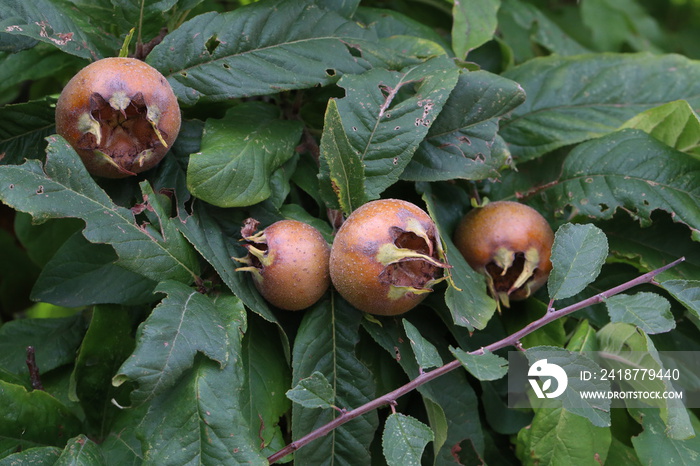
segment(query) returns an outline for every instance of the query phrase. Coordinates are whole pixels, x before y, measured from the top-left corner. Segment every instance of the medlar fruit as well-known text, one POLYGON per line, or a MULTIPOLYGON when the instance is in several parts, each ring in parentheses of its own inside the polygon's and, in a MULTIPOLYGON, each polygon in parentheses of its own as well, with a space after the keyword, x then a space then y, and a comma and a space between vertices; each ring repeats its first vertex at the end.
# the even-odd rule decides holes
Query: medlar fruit
POLYGON ((550 226, 541 214, 531 207, 513 201, 496 201, 474 209, 467 213, 460 222, 454 234, 454 243, 471 267, 487 277, 489 291, 507 308, 512 300, 521 300, 528 297, 546 282, 552 267, 550 258, 554 235, 550 226))
POLYGON ((330 274, 333 285, 348 302, 360 310, 377 315, 398 315, 406 312, 422 301, 435 283, 441 279, 442 269, 447 266, 441 260, 443 253, 437 227, 427 213, 412 203, 395 199, 384 199, 369 202, 356 209, 345 221, 339 229, 332 245, 330 259, 330 274))
POLYGON ((310 225, 294 220, 281 220, 256 233, 259 222, 253 219, 248 219, 241 231, 248 254, 243 258, 236 259, 246 265, 235 270, 251 272, 255 287, 268 302, 281 309, 294 311, 306 308, 317 302, 330 286, 329 269, 328 264, 330 247, 318 230, 310 225))
POLYGON ((74 148, 91 174, 109 178, 122 178, 148 170, 160 162, 177 137, 181 122, 180 108, 171 87, 163 75, 154 68, 139 59, 111 57, 96 61, 79 71, 66 85, 57 101, 55 116, 57 133, 66 139, 74 148))

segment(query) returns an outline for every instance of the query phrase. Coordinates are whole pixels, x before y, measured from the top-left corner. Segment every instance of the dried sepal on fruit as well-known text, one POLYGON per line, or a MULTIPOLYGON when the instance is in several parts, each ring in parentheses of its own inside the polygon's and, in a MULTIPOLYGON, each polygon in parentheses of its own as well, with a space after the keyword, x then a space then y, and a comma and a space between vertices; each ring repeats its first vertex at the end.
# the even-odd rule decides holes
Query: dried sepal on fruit
POLYGON ((343 297, 355 307, 368 313, 380 315, 397 315, 407 312, 423 300, 435 284, 443 279, 442 270, 448 266, 443 260, 444 255, 437 227, 427 213, 410 202, 394 199, 383 199, 366 203, 351 214, 338 230, 331 249, 330 270, 333 285, 343 297))
POLYGON ((454 234, 454 243, 472 268, 486 276, 489 290, 504 306, 509 307, 511 300, 521 300, 528 297, 546 283, 552 268, 550 258, 554 235, 550 226, 541 214, 531 207, 517 202, 507 201, 496 201, 473 209, 463 217, 454 234))
POLYGON ((56 104, 56 131, 69 142, 80 156, 89 172, 93 175, 110 178, 123 178, 148 170, 160 162, 177 137, 181 122, 180 108, 171 87, 163 75, 145 62, 132 58, 111 57, 96 61, 79 71, 64 88, 56 104))
POLYGON ((261 231, 257 231, 260 222, 248 218, 241 230, 244 246, 249 253, 244 257, 234 259, 245 265, 235 270, 251 273, 255 287, 266 300, 278 308, 286 310, 300 310, 311 306, 321 298, 330 285, 328 264, 330 251, 330 247, 318 230, 310 225, 294 220, 282 220, 274 223, 261 231))

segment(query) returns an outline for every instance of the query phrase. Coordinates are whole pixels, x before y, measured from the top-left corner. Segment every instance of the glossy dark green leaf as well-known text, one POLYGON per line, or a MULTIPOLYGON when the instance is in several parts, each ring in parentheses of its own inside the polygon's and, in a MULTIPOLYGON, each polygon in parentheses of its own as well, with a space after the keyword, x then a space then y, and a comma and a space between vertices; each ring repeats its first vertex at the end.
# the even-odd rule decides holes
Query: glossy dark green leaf
POLYGON ((91 322, 78 353, 71 378, 71 398, 75 401, 79 401, 91 428, 91 432, 96 434, 98 439, 103 439, 108 433, 118 409, 111 401, 116 400, 124 404, 128 403, 126 387, 116 388, 112 386, 112 378, 125 360, 134 349, 134 341, 131 335, 132 327, 131 316, 127 307, 103 305, 93 307, 91 322))
POLYGON ((124 304, 134 304, 154 301, 153 290, 157 283, 119 265, 118 257, 111 246, 88 242, 82 234, 76 233, 66 241, 42 270, 32 290, 32 299, 68 307, 77 307, 101 303, 124 304))
POLYGON ((46 146, 45 138, 54 132, 55 121, 54 112, 50 105, 54 103, 54 99, 44 99, 0 107, 0 154, 5 154, 0 160, 0 164, 20 163, 25 159, 38 159, 43 157, 46 146))
POLYGON ((239 299, 231 295, 222 295, 212 302, 219 312, 223 331, 226 338, 219 349, 231 356, 224 366, 200 354, 195 357, 191 367, 185 371, 177 384, 153 399, 145 416, 138 428, 138 437, 143 439, 144 463, 159 464, 241 464, 264 465, 268 464, 262 450, 261 440, 258 436, 259 424, 251 425, 241 408, 248 402, 244 398, 245 372, 241 356, 242 340, 246 327, 245 310, 239 299))
POLYGON ((454 245, 446 227, 449 217, 455 208, 461 209, 461 205, 457 207, 451 203, 455 201, 456 195, 452 189, 446 187, 444 191, 433 191, 432 186, 426 184, 423 196, 430 214, 434 218, 439 229, 449 263, 451 268, 445 273, 449 273, 454 285, 450 284, 445 293, 445 301, 451 313, 455 324, 471 330, 484 328, 496 311, 496 303, 487 293, 485 279, 471 268, 454 245))
POLYGON ((139 385, 131 394, 131 399, 134 406, 138 406, 171 389, 188 369, 193 366, 197 352, 201 352, 223 367, 228 363, 230 355, 226 352, 228 341, 226 331, 224 311, 215 305, 208 297, 189 287, 177 282, 170 281, 161 283, 156 290, 167 294, 166 298, 156 307, 148 318, 139 327, 135 351, 119 369, 113 380, 114 385, 118 386, 129 380, 139 385))
POLYGON ((147 182, 140 184, 146 201, 160 221, 160 225, 142 225, 137 222, 131 210, 117 206, 89 175, 75 151, 60 136, 50 136, 46 163, 44 167, 36 160, 29 160, 22 165, 0 165, 0 200, 18 210, 30 213, 37 223, 49 218, 73 217, 82 219, 87 223, 83 234, 90 242, 111 244, 115 249, 123 267, 155 280, 173 279, 190 283, 198 273, 198 263, 192 249, 168 220, 163 208, 147 182))
POLYGON ((62 403, 45 391, 39 390, 28 391, 25 387, 11 384, 0 380, 0 404, 3 408, 0 412, 0 456, 4 456, 17 450, 40 446, 63 446, 68 438, 79 433, 82 427, 80 420, 62 403))
POLYGON ((247 416, 249 424, 254 427, 259 426, 258 435, 265 447, 264 452, 268 456, 283 447, 285 443, 283 428, 285 416, 291 408, 291 401, 284 395, 291 385, 291 369, 287 360, 284 336, 275 325, 269 324, 252 312, 248 317, 248 327, 244 336, 242 357, 246 376, 246 384, 241 395, 243 402, 241 409, 247 416), (266 396, 258 396, 262 392, 266 396))
POLYGON ((194 17, 167 36, 148 56, 148 63, 164 72, 180 101, 187 105, 195 104, 199 99, 220 101, 240 97, 271 94, 285 90, 309 88, 334 82, 338 76, 347 73, 360 73, 368 68, 366 61, 351 54, 352 40, 366 36, 367 32, 355 23, 311 1, 290 2, 275 0, 254 3, 230 12, 220 14, 211 12, 194 17))
MULTIPOLYGON (((370 401, 375 394, 373 377, 364 365, 357 358, 355 352, 362 313, 353 308, 334 293, 330 299, 325 299, 306 311, 295 340, 292 359, 293 377, 293 386, 318 371, 322 374, 334 389, 331 404, 341 409, 352 409, 370 401)), ((369 448, 378 424, 376 412, 372 412, 348 422, 334 430, 332 434, 317 439, 295 453, 295 464, 327 464, 332 461, 341 464, 370 464, 369 448)), ((338 410, 330 409, 307 408, 295 403, 292 410, 292 438, 297 439, 339 416, 338 410)))
POLYGON ((696 238, 700 229, 700 177, 696 176, 700 171, 700 161, 669 147, 651 136, 638 130, 624 130, 578 145, 566 158, 560 179, 544 190, 548 199, 556 209, 563 209, 568 205, 574 207, 579 214, 602 220, 611 218, 618 208, 627 210, 644 226, 650 225, 651 214, 656 208, 674 214, 674 220, 688 225, 696 238))
POLYGON ((504 76, 519 83, 528 95, 526 102, 515 110, 510 119, 502 124, 501 134, 508 143, 513 156, 519 161, 530 160, 555 149, 605 135, 615 130, 630 118, 645 110, 666 102, 685 99, 695 108, 700 102, 697 97, 700 89, 700 64, 679 55, 655 55, 641 54, 593 54, 569 57, 553 56, 531 60, 506 72, 504 76))
POLYGON ((83 337, 86 324, 84 318, 80 313, 70 317, 43 319, 23 319, 10 321, 0 326, 0 367, 12 373, 28 376, 28 370, 26 364, 26 348, 31 345, 35 348, 37 366, 42 373, 70 363, 74 360, 76 351, 83 337))

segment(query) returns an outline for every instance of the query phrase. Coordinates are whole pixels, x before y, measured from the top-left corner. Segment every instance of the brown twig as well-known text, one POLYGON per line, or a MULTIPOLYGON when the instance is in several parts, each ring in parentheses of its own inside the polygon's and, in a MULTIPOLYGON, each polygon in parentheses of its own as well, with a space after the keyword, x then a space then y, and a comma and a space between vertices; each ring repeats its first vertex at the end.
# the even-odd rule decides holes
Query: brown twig
POLYGON ((38 390, 44 390, 41 380, 40 372, 36 362, 35 348, 32 346, 28 346, 26 349, 26 363, 28 367, 29 371, 31 385, 33 389, 38 390))
MULTIPOLYGON (((270 464, 272 464, 316 439, 324 436, 336 428, 351 420, 385 405, 392 405, 397 399, 428 382, 437 378, 461 366, 459 360, 454 360, 438 368, 420 375, 406 384, 394 390, 359 407, 344 413, 325 425, 294 441, 267 458, 270 464)), ((532 322, 520 330, 499 341, 469 353, 475 355, 491 352, 510 346, 515 346, 523 337, 544 326, 564 316, 592 305, 600 303, 613 296, 641 284, 652 282, 657 275, 683 262, 686 258, 682 257, 668 264, 594 296, 559 310, 551 309, 541 318, 532 322)))

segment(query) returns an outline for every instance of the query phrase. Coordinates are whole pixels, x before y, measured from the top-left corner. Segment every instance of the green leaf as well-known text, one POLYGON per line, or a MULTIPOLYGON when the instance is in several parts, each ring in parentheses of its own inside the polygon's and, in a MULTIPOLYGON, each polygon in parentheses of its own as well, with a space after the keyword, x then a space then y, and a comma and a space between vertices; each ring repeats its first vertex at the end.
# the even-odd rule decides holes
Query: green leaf
POLYGON ((26 348, 31 345, 35 348, 37 365, 42 373, 46 372, 72 362, 75 358, 75 353, 85 333, 85 323, 84 318, 80 313, 70 317, 43 319, 20 319, 7 322, 0 327, 0 367, 12 373, 26 375, 28 371, 26 364, 26 348))
POLYGON ((402 319, 403 326, 412 348, 419 366, 423 369, 442 366, 443 362, 436 347, 421 335, 418 329, 406 319, 402 319))
POLYGON ((420 187, 423 191, 422 197, 431 216, 435 221, 441 236, 451 269, 448 271, 455 286, 449 286, 445 293, 445 302, 449 309, 455 324, 470 330, 484 328, 496 311, 496 301, 489 296, 486 290, 486 282, 483 276, 472 269, 454 245, 448 232, 448 220, 456 208, 460 212, 463 206, 454 204, 459 198, 459 192, 452 186, 440 186, 440 190, 434 190, 432 185, 425 183, 420 187))
POLYGON ((551 256, 553 267, 547 285, 550 297, 553 300, 569 298, 579 293, 597 278, 608 255, 608 243, 604 232, 593 224, 578 225, 567 223, 556 230, 551 256))
POLYGON ((521 63, 535 57, 539 49, 543 48, 555 54, 562 56, 579 55, 590 51, 570 36, 546 14, 532 4, 516 0, 502 0, 502 5, 498 13, 498 26, 499 34, 511 49, 516 63, 521 63))
MULTIPOLYGON (((0 164, 17 164, 26 159, 37 159, 43 156, 46 145, 45 138, 54 132, 55 122, 54 112, 51 106, 55 100, 48 98, 44 100, 38 100, 12 105, 7 105, 0 107, 0 154, 4 154, 0 159, 0 164)), ((32 66, 41 66, 36 64, 32 66)))
POLYGON ((489 0, 485 1, 475 0, 464 0, 460 1, 455 1, 452 9, 453 23, 451 32, 453 48, 456 56, 462 59, 466 57, 469 51, 483 44, 491 39, 496 31, 497 23, 497 12, 501 4, 501 0, 489 0))
POLYGON ((661 282, 660 286, 667 291, 678 301, 682 304, 696 317, 700 317, 700 280, 668 280, 661 282))
POLYGON ((132 405, 138 406, 171 389, 178 381, 184 372, 192 367, 197 352, 201 352, 216 362, 222 367, 227 364, 229 357, 225 350, 228 344, 223 310, 214 304, 208 297, 185 285, 171 280, 158 285, 155 291, 166 293, 167 297, 157 306, 146 320, 140 325, 137 337, 137 345, 133 354, 119 369, 113 380, 113 385, 118 386, 129 380, 138 383, 138 388, 131 393, 132 405))
POLYGON ((680 100, 660 105, 645 111, 633 117, 622 125, 620 129, 632 128, 644 131, 673 148, 700 157, 700 118, 686 100, 680 100))
POLYGON ((271 174, 294 155, 294 149, 301 135, 301 126, 299 122, 280 120, 277 107, 260 102, 249 102, 231 108, 222 119, 208 119, 205 125, 200 152, 191 155, 187 170, 187 184, 191 193, 202 200, 221 207, 236 207, 252 205, 262 201, 270 196, 271 188, 269 183, 271 174))
POLYGON ((119 265, 117 256, 113 248, 105 244, 89 243, 81 233, 75 233, 61 247, 43 268, 32 290, 32 299, 68 307, 77 307, 101 303, 126 304, 134 304, 152 301, 156 282, 148 279, 119 265))
POLYGON ((695 237, 700 229, 700 178, 694 175, 700 171, 700 161, 675 150, 639 130, 625 130, 578 145, 566 158, 559 180, 543 190, 554 209, 563 209, 570 204, 581 215, 597 219, 610 219, 618 208, 626 210, 644 226, 650 225, 652 211, 660 209, 673 214, 675 221, 684 223, 692 229, 695 237))
POLYGON ((538 409, 531 424, 520 431, 517 438, 517 449, 518 457, 524 466, 545 465, 554 466, 564 464, 598 466, 606 461, 612 437, 610 427, 598 427, 593 425, 586 419, 569 412, 564 409, 557 409, 538 409))
POLYGON ((134 349, 134 341, 131 335, 132 329, 131 316, 127 307, 105 305, 94 307, 89 327, 82 342, 75 364, 71 378, 70 394, 72 400, 79 401, 92 430, 96 434, 98 439, 103 439, 108 433, 117 411, 117 407, 111 403, 113 399, 123 403, 127 401, 124 388, 116 389, 111 385, 112 377, 134 349))
MULTIPOLYGON (((448 464, 454 461, 453 448, 465 440, 477 452, 483 455, 484 441, 481 423, 473 421, 479 417, 479 403, 465 371, 451 371, 432 381, 417 388, 422 397, 432 429, 436 434, 434 456, 436 464, 448 464)), ((377 343, 399 363, 410 380, 420 375, 420 369, 407 336, 395 320, 383 320, 381 326, 364 319, 363 327, 377 343)))
POLYGON ((398 71, 375 69, 359 75, 345 75, 337 84, 346 90, 344 98, 329 102, 326 121, 330 124, 326 145, 321 140, 321 155, 328 165, 328 172, 322 170, 322 179, 336 192, 344 211, 347 204, 354 209, 359 206, 350 204, 347 199, 377 199, 384 190, 396 182, 443 106, 457 81, 458 71, 450 59, 443 55, 398 71), (359 177, 364 171, 364 185, 359 177), (334 161, 334 157, 340 157, 342 161, 334 161), (355 192, 361 188, 364 192, 355 192))
POLYGON ((320 188, 325 201, 331 206, 338 207, 348 214, 367 201, 364 184, 364 167, 361 161, 360 155, 351 145, 343 126, 337 105, 337 100, 331 99, 328 104, 324 120, 324 128, 320 144, 320 168, 319 177, 321 181, 320 188))
MULTIPOLYGON (((598 331, 598 339, 601 353, 608 355, 609 363, 624 364, 631 367, 641 367, 656 371, 664 368, 653 341, 640 329, 633 325, 625 323, 609 323, 598 331)), ((688 412, 680 399, 661 399, 656 407, 666 427, 665 432, 670 438, 679 439, 686 439, 694 435, 694 430, 691 424, 688 412)), ((663 391, 674 390, 669 380, 655 379, 661 385, 654 388, 663 391)), ((640 383, 642 390, 648 390, 648 381, 644 381, 640 383)), ((633 390, 640 388, 632 385, 633 390)), ((633 385, 637 381, 630 381, 633 385)))
POLYGON ((308 377, 302 379, 297 383, 295 387, 286 392, 286 396, 291 400, 307 408, 323 408, 325 409, 333 407, 334 394, 334 390, 324 375, 320 371, 315 371, 308 377))
POLYGON ((221 14, 210 12, 194 17, 169 34, 148 56, 148 63, 165 73, 179 100, 186 105, 192 105, 199 100, 220 101, 241 97, 271 94, 286 90, 310 88, 335 82, 338 76, 347 73, 360 73, 368 68, 366 61, 351 54, 353 40, 364 37, 368 32, 355 23, 310 1, 294 1, 277 0, 258 2, 221 14))
POLYGON ((626 213, 619 213, 611 221, 597 223, 605 230, 610 246, 610 252, 616 259, 632 265, 640 270, 650 271, 669 263, 681 257, 685 257, 685 261, 661 274, 657 278, 658 282, 670 279, 693 279, 700 276, 700 249, 696 247, 697 243, 692 240, 689 229, 684 225, 674 222, 672 216, 664 212, 657 211, 651 214, 652 224, 643 228, 626 213))
POLYGON ((631 46, 633 50, 648 50, 656 52, 660 50, 652 44, 664 41, 662 30, 648 11, 635 0, 588 0, 581 3, 581 18, 590 34, 590 39, 598 50, 620 50, 624 44, 631 46))
POLYGON ((417 150, 415 155, 402 175, 403 180, 426 181, 451 180, 457 178, 475 180, 499 177, 498 171, 510 161, 510 154, 504 143, 498 134, 499 124, 502 117, 522 103, 525 99, 525 94, 520 85, 513 81, 485 71, 476 71, 470 72, 462 70, 457 83, 440 114, 417 150))
POLYGON ((11 35, 17 35, 41 41, 56 47, 67 53, 89 59, 100 58, 101 54, 81 28, 74 22, 69 8, 63 4, 46 0, 37 0, 30 3, 7 0, 1 0, 0 5, 0 30, 11 35))
POLYGON ((261 425, 258 434, 265 447, 264 454, 269 455, 282 448, 286 444, 280 422, 292 407, 291 401, 285 396, 285 392, 291 385, 291 369, 285 356, 288 352, 284 345, 286 342, 277 327, 264 321, 252 312, 248 317, 248 328, 244 336, 242 357, 247 382, 241 397, 245 402, 240 408, 246 415, 251 426, 261 425), (266 396, 259 396, 262 392, 266 396))
POLYGON ((553 56, 531 60, 504 73, 505 77, 520 83, 529 98, 513 112, 511 119, 503 123, 501 133, 517 161, 531 160, 555 149, 605 135, 619 128, 624 122, 641 112, 665 102, 686 99, 693 108, 700 104, 700 63, 678 55, 620 54, 591 54, 572 57, 553 56))
POLYGON ((11 454, 0 459, 0 466, 13 466, 37 464, 38 465, 53 465, 61 454, 62 450, 56 447, 34 447, 15 453, 11 454))
POLYGON ((267 465, 258 434, 260 424, 251 425, 241 409, 248 401, 244 400, 245 372, 240 356, 242 349, 242 339, 246 329, 246 312, 240 301, 232 295, 222 295, 213 302, 220 316, 225 339, 221 344, 221 352, 231 355, 225 367, 201 355, 197 355, 191 368, 185 371, 177 384, 153 399, 145 416, 138 428, 137 436, 143 440, 144 464, 240 464, 267 465))
POLYGON ((97 444, 86 436, 82 434, 69 440, 68 443, 58 459, 53 466, 92 466, 107 465, 107 462, 97 444))
POLYGON ((22 165, 0 165, 0 200, 17 210, 30 213, 37 223, 49 218, 66 217, 82 218, 87 224, 83 234, 90 242, 112 244, 119 257, 120 266, 155 280, 171 279, 190 283, 198 271, 197 258, 185 240, 168 220, 163 208, 147 182, 140 183, 144 198, 160 221, 159 229, 137 223, 133 211, 116 205, 89 175, 75 151, 59 136, 50 136, 48 140, 47 161, 44 167, 36 160, 28 160, 22 165))
POLYGON ((431 429, 427 426, 413 417, 397 413, 393 413, 387 418, 382 439, 382 445, 384 456, 389 466, 420 466, 422 455, 427 443, 434 440, 434 435, 431 429))
POLYGON ((499 380, 508 372, 508 362, 506 359, 487 351, 482 354, 470 354, 459 348, 450 347, 450 351, 460 362, 465 369, 481 381, 499 380))
POLYGON ((669 301, 658 294, 646 292, 642 292, 632 295, 617 295, 609 298, 605 301, 612 322, 621 322, 633 324, 641 328, 645 333, 650 334, 663 333, 672 330, 676 325, 671 309, 671 305, 669 301))
MULTIPOLYGON (((330 299, 322 300, 313 307, 306 310, 295 339, 292 358, 293 386, 315 372, 320 372, 333 388, 331 404, 341 409, 352 409, 370 401, 374 396, 374 381, 370 372, 356 357, 355 351, 362 314, 336 295, 332 294, 330 299)), ((371 412, 338 427, 331 434, 313 441, 295 453, 295 464, 323 464, 352 461, 357 464, 370 464, 369 447, 375 434, 378 423, 376 412, 371 412)), ((292 439, 298 439, 320 426, 335 419, 339 414, 335 409, 322 410, 305 407, 295 403, 292 408, 292 439)))
POLYGON ((700 454, 700 437, 695 436, 689 439, 681 440, 671 438, 666 435, 666 426, 656 410, 648 409, 643 411, 642 424, 644 429, 639 435, 632 437, 631 441, 637 455, 643 464, 665 464, 692 465, 697 464, 700 454))
POLYGON ((24 387, 8 383, 0 380, 0 404, 3 408, 0 412, 0 457, 24 449, 40 446, 64 446, 66 437, 74 436, 80 431, 82 426, 80 420, 62 403, 45 391, 38 390, 28 391, 24 387))

